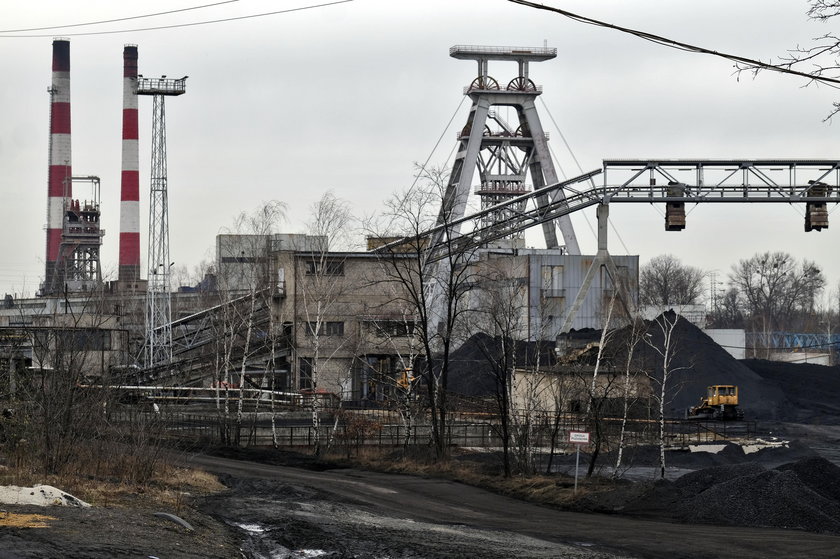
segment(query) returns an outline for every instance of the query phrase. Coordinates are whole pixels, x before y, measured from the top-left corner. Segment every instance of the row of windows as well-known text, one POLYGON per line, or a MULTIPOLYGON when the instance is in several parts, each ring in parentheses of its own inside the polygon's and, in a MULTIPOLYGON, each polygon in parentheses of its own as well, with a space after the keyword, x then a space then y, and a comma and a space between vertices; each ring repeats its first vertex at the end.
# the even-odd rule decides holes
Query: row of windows
MULTIPOLYGON (((405 337, 414 335, 416 324, 410 321, 396 320, 383 320, 379 321, 371 321, 366 324, 370 331, 381 337, 405 337)), ((340 321, 322 321, 319 326, 317 322, 309 322, 305 323, 305 333, 309 336, 344 336, 344 322, 340 321)))
MULTIPOLYGON (((412 370, 402 368, 396 359, 375 357, 366 359, 366 366, 354 367, 352 374, 352 391, 359 398, 379 400, 392 395, 400 385, 405 389, 406 383, 413 382, 412 370)), ((298 388, 302 390, 313 389, 313 363, 311 357, 299 357, 298 362, 298 388)))
POLYGON ((344 322, 336 321, 325 321, 320 323, 320 329, 318 326, 317 322, 307 322, 305 331, 307 335, 312 336, 316 335, 323 336, 344 336, 344 322))

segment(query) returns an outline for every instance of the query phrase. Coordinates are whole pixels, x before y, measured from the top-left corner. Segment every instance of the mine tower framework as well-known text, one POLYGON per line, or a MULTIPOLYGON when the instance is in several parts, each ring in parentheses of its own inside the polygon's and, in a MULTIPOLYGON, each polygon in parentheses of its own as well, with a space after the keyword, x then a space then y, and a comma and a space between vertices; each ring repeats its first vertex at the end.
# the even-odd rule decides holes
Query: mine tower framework
POLYGON ((58 266, 59 277, 66 291, 90 291, 101 284, 100 252, 104 231, 101 227, 100 196, 100 178, 96 176, 75 176, 65 180, 65 195, 63 199, 63 217, 58 266), (82 200, 74 199, 69 195, 72 190, 71 184, 78 182, 89 183, 91 188, 90 199, 82 200))

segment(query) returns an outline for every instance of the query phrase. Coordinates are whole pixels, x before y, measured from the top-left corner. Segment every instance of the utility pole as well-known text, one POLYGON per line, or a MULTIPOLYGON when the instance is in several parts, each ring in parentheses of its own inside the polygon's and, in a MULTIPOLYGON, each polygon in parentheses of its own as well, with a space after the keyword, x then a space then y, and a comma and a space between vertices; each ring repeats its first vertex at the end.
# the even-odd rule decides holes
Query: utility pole
POLYGON ((185 77, 179 79, 155 78, 145 78, 138 76, 137 95, 153 95, 153 113, 150 200, 148 259, 148 284, 146 298, 146 367, 169 363, 172 357, 171 302, 171 266, 169 250, 167 163, 166 152, 165 97, 185 94, 185 77))

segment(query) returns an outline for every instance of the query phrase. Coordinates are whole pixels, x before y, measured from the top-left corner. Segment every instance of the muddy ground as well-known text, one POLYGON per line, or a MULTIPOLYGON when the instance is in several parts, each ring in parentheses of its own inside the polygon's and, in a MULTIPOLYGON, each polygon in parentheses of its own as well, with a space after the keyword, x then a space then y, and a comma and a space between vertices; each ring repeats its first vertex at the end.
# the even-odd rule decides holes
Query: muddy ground
POLYGON ((275 480, 228 478, 231 489, 230 493, 208 499, 201 508, 224 519, 232 526, 239 528, 244 536, 242 548, 248 558, 262 559, 318 557, 372 559, 397 558, 407 559, 440 558, 462 559, 555 558, 605 559, 625 556, 592 549, 588 546, 563 544, 512 532, 475 528, 441 519, 438 523, 415 520, 407 517, 372 511, 366 504, 306 486, 275 480))
MULTIPOLYGON (((313 557, 376 559, 463 558, 501 558, 732 557, 743 559, 766 557, 771 548, 787 557, 835 557, 840 545, 840 492, 835 489, 840 470, 801 444, 794 444, 775 452, 754 453, 749 461, 731 447, 710 456, 681 456, 683 469, 698 465, 700 470, 676 480, 651 483, 619 483, 613 488, 580 500, 565 512, 522 502, 450 481, 358 471, 313 462, 310 457, 270 451, 228 451, 229 455, 253 461, 198 455, 187 458, 193 465, 218 473, 230 490, 208 497, 186 499, 182 509, 163 511, 179 514, 196 529, 191 532, 152 513, 157 511, 143 507, 48 508, 4 506, 6 513, 35 513, 51 515, 44 528, 0 527, 0 559, 71 557, 248 558, 297 559, 313 557), (721 544, 716 552, 683 546, 685 539, 706 540, 711 537, 721 544), (794 465, 777 467, 777 461, 794 465)), ((814 440, 830 441, 839 433, 830 427, 808 432, 814 426, 789 426, 814 440)), ((638 459, 643 459, 648 449, 640 449, 638 459)))

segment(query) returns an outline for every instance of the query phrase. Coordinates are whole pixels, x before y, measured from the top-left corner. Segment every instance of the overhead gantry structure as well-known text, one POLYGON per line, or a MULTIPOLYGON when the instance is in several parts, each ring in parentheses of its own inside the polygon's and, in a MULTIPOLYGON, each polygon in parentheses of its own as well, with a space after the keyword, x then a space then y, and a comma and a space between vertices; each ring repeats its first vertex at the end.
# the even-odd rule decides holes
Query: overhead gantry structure
MULTIPOLYGON (((591 206, 598 206, 598 250, 581 287, 566 316, 561 331, 568 332, 585 296, 594 275, 603 265, 615 285, 620 286, 620 279, 608 252, 607 229, 610 204, 621 203, 665 204, 665 227, 666 231, 679 231, 685 227, 685 204, 725 203, 764 203, 803 204, 805 212, 804 231, 818 231, 828 228, 828 204, 840 202, 840 160, 797 159, 751 160, 689 159, 660 159, 656 160, 605 160, 602 167, 569 180, 552 184, 520 195, 451 222, 437 226, 415 237, 407 237, 379 247, 378 252, 397 251, 400 245, 427 246, 425 257, 428 265, 443 260, 455 251, 462 253, 535 226, 549 223, 591 206), (461 231, 448 244, 443 242, 447 228, 461 231), (486 220, 487 215, 507 215, 503 220, 486 220), (542 199, 551 201, 545 204, 532 203, 542 199), (600 175, 600 185, 595 185, 593 179, 600 175)), ((633 302, 626 297, 620 297, 629 315, 633 314, 633 302)))
POLYGON ((826 204, 839 201, 840 163, 834 160, 805 160, 783 159, 749 160, 692 159, 667 160, 607 160, 603 162, 604 203, 618 202, 668 203, 666 214, 666 230, 682 230, 685 226, 684 203, 732 203, 769 202, 793 204, 805 203, 805 231, 818 230, 828 227, 828 214, 826 204))

